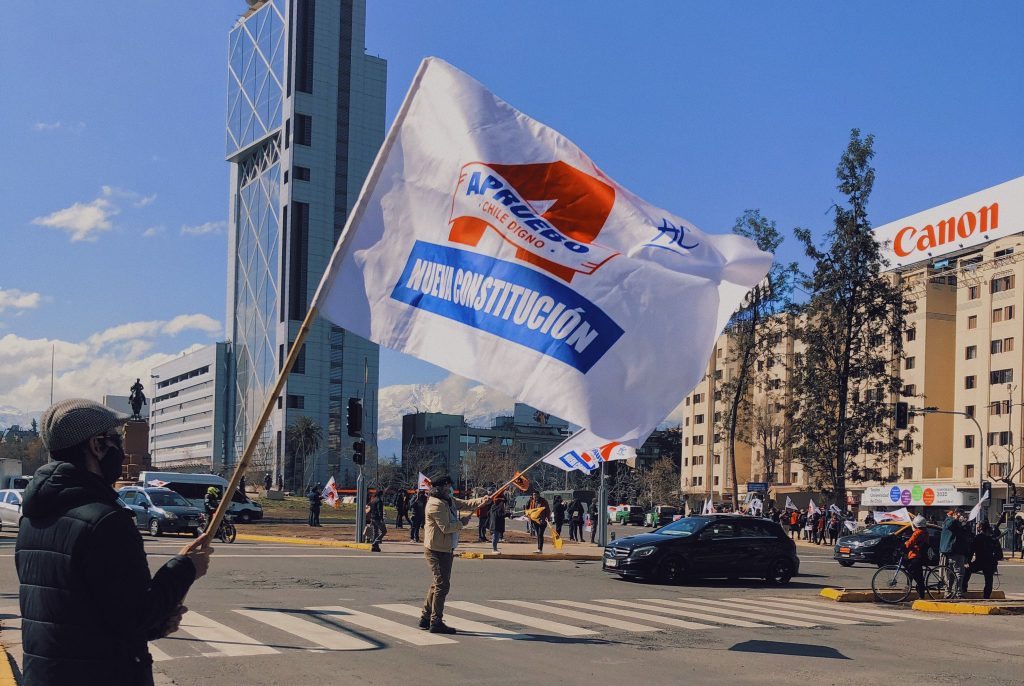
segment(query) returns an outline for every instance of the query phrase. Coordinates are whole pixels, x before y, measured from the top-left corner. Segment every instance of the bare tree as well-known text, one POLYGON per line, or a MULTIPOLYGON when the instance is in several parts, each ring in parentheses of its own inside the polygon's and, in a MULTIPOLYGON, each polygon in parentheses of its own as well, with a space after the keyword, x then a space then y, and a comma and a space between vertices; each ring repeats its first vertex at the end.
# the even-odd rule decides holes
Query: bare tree
POLYGON ((777 479, 778 464, 781 454, 784 438, 784 427, 780 421, 778 413, 774 412, 774 407, 767 401, 753 410, 753 435, 761 454, 761 460, 763 468, 763 480, 769 484, 775 483, 777 479))

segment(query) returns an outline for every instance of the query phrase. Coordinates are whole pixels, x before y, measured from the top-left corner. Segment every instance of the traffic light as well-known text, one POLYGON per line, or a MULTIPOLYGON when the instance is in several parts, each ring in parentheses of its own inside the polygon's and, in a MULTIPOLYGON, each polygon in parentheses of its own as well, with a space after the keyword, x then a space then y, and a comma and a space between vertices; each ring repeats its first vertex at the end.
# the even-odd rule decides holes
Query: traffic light
POLYGON ((359 398, 352 397, 348 399, 347 418, 347 431, 349 436, 358 437, 362 437, 362 426, 363 412, 362 403, 359 398))
POLYGON ((983 499, 987 497, 990 503, 991 501, 991 497, 992 483, 989 481, 982 481, 982 493, 981 498, 983 499))
POLYGON ((897 402, 895 408, 895 425, 897 429, 907 429, 909 425, 909 404, 906 402, 897 402))
POLYGON ((352 446, 353 450, 353 463, 359 465, 365 464, 365 442, 361 440, 354 442, 352 446))

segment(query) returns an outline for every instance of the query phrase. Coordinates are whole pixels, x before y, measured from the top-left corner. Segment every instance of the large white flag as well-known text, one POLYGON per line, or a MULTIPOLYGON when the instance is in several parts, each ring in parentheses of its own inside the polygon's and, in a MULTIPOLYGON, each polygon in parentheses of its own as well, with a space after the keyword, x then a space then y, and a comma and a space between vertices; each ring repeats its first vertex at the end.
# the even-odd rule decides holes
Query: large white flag
POLYGON ((976 505, 972 509, 969 515, 968 521, 974 521, 978 519, 985 504, 988 500, 990 492, 986 491, 976 505))
POLYGON ((715 509, 713 503, 713 499, 709 498, 705 500, 703 509, 702 514, 711 514, 715 513, 715 509))
POLYGON ((785 506, 787 510, 796 510, 798 509, 795 504, 792 500, 790 496, 786 495, 786 504, 785 506))
POLYGON ((435 57, 422 63, 373 166, 312 302, 323 317, 357 334, 478 381, 611 440, 638 446, 701 379, 717 336, 749 289, 764 278, 773 258, 744 237, 703 233, 682 217, 649 204, 605 175, 585 153, 556 131, 520 113, 463 72, 435 57))
POLYGON ((625 459, 631 459, 637 457, 635 449, 620 443, 606 441, 595 436, 588 430, 582 429, 560 444, 542 459, 545 463, 553 465, 565 471, 578 470, 588 474, 598 469, 602 462, 625 459))
POLYGON ((909 512, 906 507, 904 507, 890 512, 880 511, 875 511, 875 520, 877 523, 892 522, 908 522, 912 520, 909 512))
POLYGON ((820 508, 816 504, 812 497, 809 501, 808 508, 808 514, 817 514, 821 512, 820 508))

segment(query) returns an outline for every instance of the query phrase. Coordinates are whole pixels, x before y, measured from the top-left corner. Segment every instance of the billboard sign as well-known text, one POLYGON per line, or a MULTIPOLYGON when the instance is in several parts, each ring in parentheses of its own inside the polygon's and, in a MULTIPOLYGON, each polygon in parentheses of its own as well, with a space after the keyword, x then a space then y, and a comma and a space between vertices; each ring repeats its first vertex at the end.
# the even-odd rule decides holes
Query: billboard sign
POLYGON ((867 487, 861 497, 861 505, 874 507, 927 506, 966 506, 975 504, 978 498, 976 490, 959 490, 952 484, 913 483, 915 484, 898 484, 891 486, 867 487))

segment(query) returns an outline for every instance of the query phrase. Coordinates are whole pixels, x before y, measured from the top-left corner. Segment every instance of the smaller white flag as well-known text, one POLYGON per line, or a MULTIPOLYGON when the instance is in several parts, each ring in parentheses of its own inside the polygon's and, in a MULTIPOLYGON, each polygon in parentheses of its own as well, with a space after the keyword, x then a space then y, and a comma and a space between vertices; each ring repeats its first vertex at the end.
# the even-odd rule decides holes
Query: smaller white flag
POLYGON ((890 512, 876 511, 875 518, 877 523, 892 522, 907 522, 911 521, 911 517, 906 507, 904 507, 890 512))
POLYGON ((422 472, 418 472, 418 479, 417 490, 428 490, 431 488, 432 484, 429 478, 425 476, 422 472))
POLYGON ((153 479, 149 481, 148 480, 147 484, 154 487, 163 487, 167 486, 169 482, 167 482, 157 479, 153 479))
POLYGON ((757 510, 761 510, 763 506, 763 502, 759 499, 755 498, 749 502, 749 508, 752 512, 757 510))
POLYGON ((604 440, 595 436, 587 429, 582 429, 561 443, 544 457, 543 461, 566 471, 578 470, 588 474, 598 470, 602 462, 636 458, 636 449, 616 442, 604 440))
POLYGON ((857 522, 850 520, 844 522, 845 527, 852 532, 856 530, 857 526, 857 522))
POLYGON ((834 503, 829 506, 829 511, 837 515, 842 515, 842 512, 838 506, 834 503))
POLYGON ((704 503, 702 514, 712 514, 715 512, 712 500, 707 498, 704 503))
POLYGON ((985 492, 982 497, 979 501, 972 509, 969 515, 968 521, 973 521, 977 520, 980 516, 982 509, 984 505, 988 500, 989 496, 989 492, 985 492))
POLYGON ((812 497, 809 501, 808 508, 810 514, 817 514, 821 512, 820 508, 817 506, 812 497))
POLYGON ((786 501, 786 509, 789 510, 796 510, 798 509, 794 503, 791 499, 787 494, 786 501))
POLYGON ((339 496, 336 485, 335 478, 331 476, 324 488, 321 494, 322 497, 329 506, 333 507, 337 507, 339 503, 339 496))

